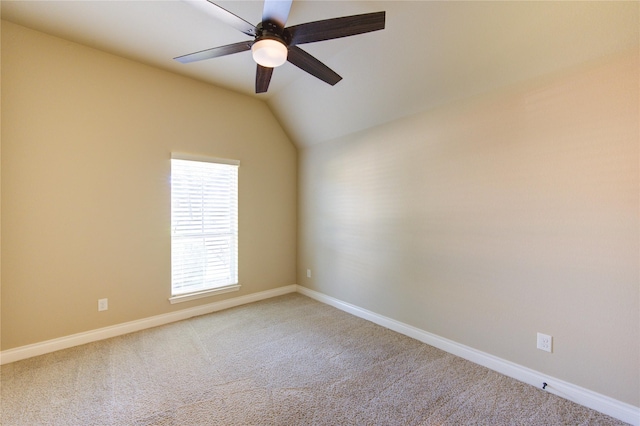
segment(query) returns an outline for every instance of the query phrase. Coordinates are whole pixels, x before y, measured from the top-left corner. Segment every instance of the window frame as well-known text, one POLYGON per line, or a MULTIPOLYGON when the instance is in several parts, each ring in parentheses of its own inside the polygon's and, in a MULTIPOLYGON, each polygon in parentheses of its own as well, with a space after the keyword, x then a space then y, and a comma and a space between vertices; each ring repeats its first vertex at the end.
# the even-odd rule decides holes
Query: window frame
MULTIPOLYGON (((171 201, 171 224, 170 228, 171 248, 171 280, 169 300, 172 304, 239 290, 240 288, 238 273, 238 233, 239 235, 238 224, 239 172, 240 161, 236 160, 173 152, 171 155, 171 181, 170 185, 171 201), (181 237, 174 234, 174 188, 173 184, 174 168, 174 164, 173 160, 179 160, 203 163, 212 163, 233 166, 237 169, 235 177, 235 188, 231 188, 232 192, 235 191, 235 200, 231 203, 235 203, 235 226, 233 226, 236 234, 231 236, 235 240, 231 254, 233 267, 235 271, 231 278, 235 278, 235 282, 223 285, 209 287, 189 292, 179 293, 174 293, 174 269, 176 265, 174 257, 174 237, 181 237)), ((202 232, 202 238, 205 238, 206 233, 202 232)))

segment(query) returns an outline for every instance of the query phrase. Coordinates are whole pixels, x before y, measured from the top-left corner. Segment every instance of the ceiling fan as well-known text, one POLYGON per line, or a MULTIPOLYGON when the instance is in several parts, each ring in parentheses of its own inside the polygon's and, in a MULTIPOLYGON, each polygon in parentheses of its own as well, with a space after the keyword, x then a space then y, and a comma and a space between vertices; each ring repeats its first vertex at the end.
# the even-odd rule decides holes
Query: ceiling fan
POLYGON ((209 0, 199 0, 193 4, 214 17, 254 39, 213 48, 173 58, 183 64, 218 57, 250 50, 257 65, 255 88, 257 94, 267 92, 274 68, 287 61, 330 85, 334 85, 343 78, 310 54, 297 46, 302 44, 350 36, 385 29, 385 11, 322 20, 285 27, 291 6, 292 0, 264 0, 262 21, 255 26, 209 0))

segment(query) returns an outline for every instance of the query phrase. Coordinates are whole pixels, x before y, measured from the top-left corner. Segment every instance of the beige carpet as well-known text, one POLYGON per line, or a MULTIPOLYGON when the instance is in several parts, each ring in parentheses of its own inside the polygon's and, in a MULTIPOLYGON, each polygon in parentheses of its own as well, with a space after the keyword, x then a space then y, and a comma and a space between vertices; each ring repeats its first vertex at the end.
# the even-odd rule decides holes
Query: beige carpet
POLYGON ((1 425, 386 425, 615 425, 624 423, 521 383, 419 342, 297 294, 291 294, 264 301, 136 333, 78 347, 6 365, 1 368, 1 425))

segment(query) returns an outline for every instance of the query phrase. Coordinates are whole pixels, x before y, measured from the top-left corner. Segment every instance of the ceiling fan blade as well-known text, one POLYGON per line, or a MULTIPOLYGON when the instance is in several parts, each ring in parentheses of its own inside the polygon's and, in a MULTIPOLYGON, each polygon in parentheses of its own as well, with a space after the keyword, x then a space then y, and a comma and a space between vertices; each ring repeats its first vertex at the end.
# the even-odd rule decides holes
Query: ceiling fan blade
POLYGON ((250 50, 253 43, 253 41, 246 41, 223 46, 222 46, 201 51, 173 58, 182 63, 187 63, 209 59, 250 50))
POLYGON ((256 29, 254 25, 248 22, 229 11, 208 0, 188 0, 188 3, 204 12, 205 13, 250 36, 255 37, 256 33, 256 29))
POLYGON ((296 46, 289 46, 289 48, 287 60, 294 65, 325 82, 333 86, 343 78, 310 54, 296 46))
POLYGON ((283 28, 285 25, 288 18, 292 2, 292 0, 265 0, 264 3, 262 22, 269 21, 275 22, 283 28))
POLYGON ((291 36, 291 41, 290 45, 295 45, 350 36, 385 29, 385 11, 372 13, 349 16, 305 23, 289 27, 286 29, 291 36))
POLYGON ((258 64, 257 63, 256 76, 256 83, 255 85, 256 93, 265 93, 268 89, 271 78, 273 72, 273 68, 264 67, 258 64))

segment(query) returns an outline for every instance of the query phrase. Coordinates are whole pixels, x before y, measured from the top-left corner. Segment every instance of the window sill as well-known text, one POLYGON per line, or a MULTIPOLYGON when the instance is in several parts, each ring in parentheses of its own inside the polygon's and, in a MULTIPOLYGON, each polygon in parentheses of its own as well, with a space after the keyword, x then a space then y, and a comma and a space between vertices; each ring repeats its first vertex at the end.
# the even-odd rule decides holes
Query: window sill
POLYGON ((174 296, 170 297, 169 300, 171 304, 179 303, 193 300, 220 294, 236 291, 240 290, 240 286, 241 285, 237 284, 216 288, 208 290, 190 293, 174 296))

